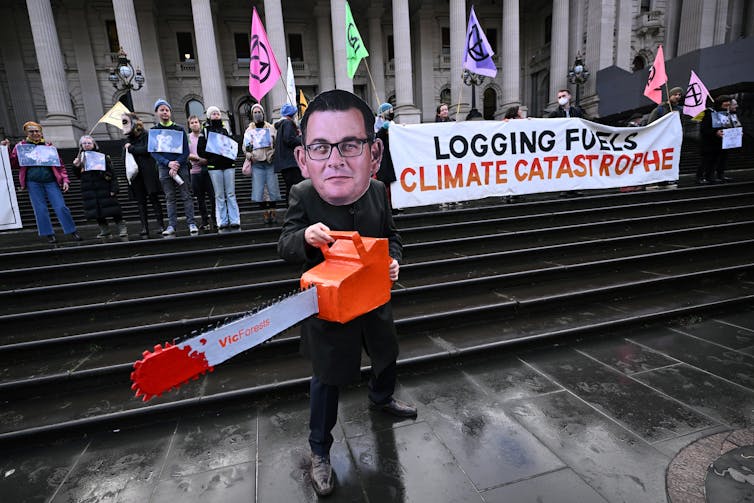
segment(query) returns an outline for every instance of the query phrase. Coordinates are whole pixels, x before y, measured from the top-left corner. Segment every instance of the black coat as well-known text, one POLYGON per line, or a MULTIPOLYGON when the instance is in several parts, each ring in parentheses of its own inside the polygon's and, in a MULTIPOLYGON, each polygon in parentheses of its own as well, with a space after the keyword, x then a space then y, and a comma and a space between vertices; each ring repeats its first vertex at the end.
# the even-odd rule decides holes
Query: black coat
MULTIPOLYGON (((375 180, 370 180, 370 187, 362 197, 351 205, 333 206, 323 200, 314 189, 311 180, 307 179, 292 187, 289 196, 289 204, 278 245, 278 251, 281 257, 290 262, 304 263, 305 271, 324 260, 321 251, 306 244, 304 237, 305 229, 311 224, 322 222, 332 230, 355 231, 366 237, 388 238, 390 256, 400 262, 402 258, 402 242, 394 224, 384 184, 375 180)), ((301 324, 301 353, 312 361, 314 375, 329 385, 344 385, 358 379, 360 375, 361 351, 363 343, 370 357, 374 372, 378 374, 398 358, 398 345, 391 304, 387 303, 345 324, 325 321, 311 316, 301 324)))
POLYGON ((382 142, 384 146, 384 148, 379 170, 377 171, 376 178, 387 185, 397 180, 396 179, 393 163, 389 148, 389 129, 385 128, 380 128, 376 135, 382 142))
POLYGON ((276 129, 278 130, 276 140, 273 160, 275 171, 279 172, 285 169, 294 168, 299 169, 294 153, 294 148, 301 145, 301 138, 299 130, 295 123, 291 120, 284 118, 275 124, 276 129))
POLYGON ((211 124, 207 124, 203 130, 203 134, 198 138, 197 147, 197 154, 201 157, 207 159, 207 168, 211 170, 216 169, 222 170, 234 168, 234 161, 228 158, 218 154, 206 151, 207 140, 210 132, 212 132, 223 135, 227 137, 231 137, 230 133, 222 126, 212 126, 211 124))
MULTIPOLYGON (((129 151, 134 157, 139 169, 137 174, 131 181, 132 188, 137 185, 147 194, 159 194, 162 190, 157 168, 154 160, 148 151, 148 131, 143 131, 140 136, 129 135, 127 141, 130 144, 129 151)), ((131 194, 134 199, 135 198, 132 189, 131 194)))
POLYGON ((81 192, 85 217, 89 220, 96 220, 108 217, 120 218, 122 213, 116 196, 110 194, 118 194, 119 188, 117 178, 114 173, 110 157, 106 155, 106 171, 84 171, 84 162, 79 166, 73 166, 74 173, 81 181, 81 192))
MULTIPOLYGON (((580 107, 575 105, 571 105, 569 109, 569 113, 571 118, 587 118, 585 112, 580 107)), ((566 118, 566 113, 563 106, 559 106, 548 115, 548 118, 566 118)))

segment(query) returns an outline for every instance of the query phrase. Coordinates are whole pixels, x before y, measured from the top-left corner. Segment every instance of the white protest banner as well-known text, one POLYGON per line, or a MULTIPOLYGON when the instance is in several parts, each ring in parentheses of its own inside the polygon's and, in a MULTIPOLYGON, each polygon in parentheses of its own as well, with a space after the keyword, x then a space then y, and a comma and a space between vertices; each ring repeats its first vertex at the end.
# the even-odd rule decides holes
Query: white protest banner
POLYGON ((392 205, 397 208, 480 199, 486 197, 573 190, 614 188, 677 180, 678 175, 682 130, 678 112, 674 112, 645 127, 611 127, 579 119, 534 119, 503 121, 475 121, 422 124, 390 127, 390 149, 397 181, 391 184, 392 205))
POLYGON ((731 128, 722 129, 723 134, 722 141, 722 149, 727 149, 738 148, 742 146, 743 131, 741 127, 735 127, 731 128))
POLYGON ((17 229, 22 227, 22 223, 11 168, 8 147, 4 145, 0 147, 0 230, 17 229))

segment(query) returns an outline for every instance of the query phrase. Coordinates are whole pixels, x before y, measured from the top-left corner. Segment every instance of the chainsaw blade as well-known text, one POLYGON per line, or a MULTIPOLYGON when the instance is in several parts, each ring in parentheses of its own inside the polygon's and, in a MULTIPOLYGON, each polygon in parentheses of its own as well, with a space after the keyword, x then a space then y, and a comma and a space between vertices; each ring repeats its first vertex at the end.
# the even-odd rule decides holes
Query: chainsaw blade
POLYGON ((284 297, 262 308, 221 324, 213 326, 202 332, 175 344, 166 343, 164 348, 156 345, 153 352, 145 351, 142 359, 134 362, 134 370, 131 374, 132 388, 136 393, 136 397, 142 396, 145 401, 197 378, 219 364, 266 341, 304 319, 318 312, 317 292, 315 288, 309 288, 284 297))

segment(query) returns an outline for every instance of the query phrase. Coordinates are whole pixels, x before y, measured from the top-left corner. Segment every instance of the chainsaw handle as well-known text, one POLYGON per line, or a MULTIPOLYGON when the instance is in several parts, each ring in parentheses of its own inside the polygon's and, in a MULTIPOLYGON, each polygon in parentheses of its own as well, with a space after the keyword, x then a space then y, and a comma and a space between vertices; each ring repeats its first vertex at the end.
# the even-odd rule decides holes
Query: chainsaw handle
MULTIPOLYGON (((327 233, 336 241, 340 239, 348 240, 352 241, 359 255, 360 259, 364 260, 366 257, 366 250, 360 235, 357 231, 328 231, 327 233)), ((323 244, 319 246, 326 260, 330 255, 331 257, 330 248, 327 244, 323 244)))

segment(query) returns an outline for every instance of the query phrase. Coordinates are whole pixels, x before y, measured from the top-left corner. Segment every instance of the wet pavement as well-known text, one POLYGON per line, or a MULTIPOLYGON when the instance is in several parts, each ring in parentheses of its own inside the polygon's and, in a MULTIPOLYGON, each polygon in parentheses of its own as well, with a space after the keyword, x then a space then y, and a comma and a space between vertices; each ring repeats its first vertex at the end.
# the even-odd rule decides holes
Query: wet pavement
MULTIPOLYGON (((414 403, 419 410, 418 420, 396 420, 367 409, 366 387, 362 384, 343 389, 331 455, 338 486, 329 501, 370 502, 455 502, 580 503, 597 502, 676 503, 754 501, 754 308, 742 304, 729 311, 616 333, 534 347, 521 347, 455 362, 401 368, 396 396, 414 403)), ((10 502, 306 502, 318 500, 308 481, 308 396, 302 392, 268 397, 218 410, 209 409, 174 420, 63 439, 46 445, 0 446, 0 500, 10 502)))

